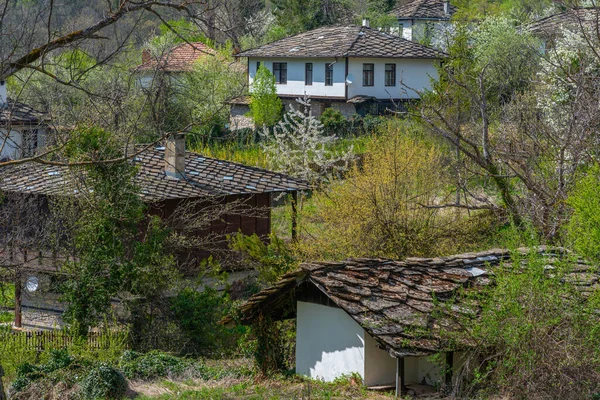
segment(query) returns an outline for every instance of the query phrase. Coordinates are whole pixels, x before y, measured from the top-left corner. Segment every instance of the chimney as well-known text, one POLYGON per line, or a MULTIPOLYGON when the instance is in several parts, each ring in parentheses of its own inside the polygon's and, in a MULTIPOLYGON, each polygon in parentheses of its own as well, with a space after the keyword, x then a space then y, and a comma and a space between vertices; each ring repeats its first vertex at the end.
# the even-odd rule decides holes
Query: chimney
POLYGON ((147 49, 146 49, 142 51, 142 63, 146 63, 146 62, 150 61, 151 57, 151 54, 149 50, 147 49))
POLYGON ((443 1, 444 13, 447 15, 451 14, 450 13, 450 7, 449 0, 445 0, 443 1))
POLYGON ((0 105, 5 105, 7 102, 7 94, 6 83, 3 79, 1 82, 0 80, 0 105))
POLYGON ((368 18, 364 18, 362 24, 363 27, 365 27, 369 28, 370 26, 370 20, 368 18))
POLYGON ((185 174, 185 136, 182 134, 175 134, 168 137, 166 141, 164 158, 165 164, 165 173, 167 176, 179 179, 183 178, 185 174))

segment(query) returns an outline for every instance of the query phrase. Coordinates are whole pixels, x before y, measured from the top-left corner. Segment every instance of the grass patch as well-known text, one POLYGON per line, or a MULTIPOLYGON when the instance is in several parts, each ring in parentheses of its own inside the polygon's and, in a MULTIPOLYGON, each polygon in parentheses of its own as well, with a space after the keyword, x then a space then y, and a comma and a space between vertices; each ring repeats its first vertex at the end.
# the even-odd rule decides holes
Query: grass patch
POLYGON ((140 393, 145 388, 135 387, 140 395, 136 399, 146 400, 153 399, 177 399, 181 400, 212 399, 274 400, 295 398, 326 399, 344 399, 348 398, 372 400, 393 398, 393 393, 382 393, 369 391, 361 385, 355 377, 345 377, 329 383, 293 375, 295 376, 276 376, 266 380, 257 381, 253 379, 246 378, 241 381, 226 380, 209 382, 201 381, 183 383, 171 382, 167 385, 163 381, 162 385, 172 393, 156 395, 151 395, 140 393))

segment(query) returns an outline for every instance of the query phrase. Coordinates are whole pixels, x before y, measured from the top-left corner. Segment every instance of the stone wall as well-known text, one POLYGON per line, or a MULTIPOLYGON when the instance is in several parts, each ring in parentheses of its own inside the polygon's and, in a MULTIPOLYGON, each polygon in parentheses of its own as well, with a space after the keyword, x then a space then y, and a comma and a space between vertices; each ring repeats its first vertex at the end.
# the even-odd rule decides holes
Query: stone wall
POLYGON ((340 112, 346 119, 350 119, 352 117, 357 113, 355 105, 350 103, 344 102, 334 102, 331 107, 335 110, 340 112))
POLYGON ((230 130, 249 129, 254 129, 254 123, 253 118, 247 115, 250 111, 249 105, 244 104, 240 105, 235 104, 231 106, 230 113, 230 130))

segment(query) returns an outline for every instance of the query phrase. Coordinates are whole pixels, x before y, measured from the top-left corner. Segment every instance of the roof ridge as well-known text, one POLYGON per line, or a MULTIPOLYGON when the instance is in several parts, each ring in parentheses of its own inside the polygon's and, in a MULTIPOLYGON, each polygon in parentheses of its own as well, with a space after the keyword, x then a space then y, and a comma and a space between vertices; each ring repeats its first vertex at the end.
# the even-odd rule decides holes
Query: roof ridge
MULTIPOLYGON (((364 32, 365 30, 369 30, 369 31, 379 35, 386 39, 395 41, 404 42, 410 45, 431 51, 443 56, 447 56, 448 54, 429 46, 424 45, 415 41, 409 40, 401 36, 393 35, 375 28, 370 27, 362 26, 360 32, 364 32)), ((357 37, 345 55, 350 52, 354 46, 358 41, 362 35, 357 35, 357 37)), ((424 1, 426 0, 419 0, 424 1)))
POLYGON ((361 26, 358 33, 357 33, 356 37, 350 45, 344 54, 345 55, 347 55, 353 48, 356 43, 357 43, 361 36, 361 33, 364 33, 364 29, 366 28, 368 29, 372 29, 365 26, 361 26))
MULTIPOLYGON (((302 179, 293 177, 293 176, 263 168, 258 167, 244 164, 242 163, 229 160, 210 157, 200 153, 188 150, 186 150, 186 155, 189 154, 201 157, 205 159, 237 166, 255 171, 256 172, 260 172, 272 174, 278 177, 282 177, 286 179, 292 179, 296 181, 308 184, 308 182, 302 179)), ((149 147, 147 151, 165 151, 163 150, 157 150, 156 147, 149 147)), ((148 145, 140 144, 136 146, 146 146, 148 145)))

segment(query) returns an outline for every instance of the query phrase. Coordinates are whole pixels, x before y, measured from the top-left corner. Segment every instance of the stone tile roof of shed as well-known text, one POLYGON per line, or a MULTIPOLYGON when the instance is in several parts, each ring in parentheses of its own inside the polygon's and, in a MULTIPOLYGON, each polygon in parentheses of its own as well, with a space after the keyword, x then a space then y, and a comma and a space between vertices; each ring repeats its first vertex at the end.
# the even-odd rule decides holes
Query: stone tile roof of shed
POLYGON ((238 54, 241 57, 276 57, 289 58, 308 57, 312 58, 351 57, 402 58, 418 59, 423 58, 430 59, 443 58, 445 54, 434 49, 405 39, 395 35, 391 35, 371 28, 349 25, 351 26, 328 26, 305 32, 270 43, 238 54))
POLYGON ((7 125, 38 125, 48 121, 47 114, 36 110, 26 104, 9 99, 6 103, 0 105, 0 125, 6 126, 7 125))
POLYGON ((195 61, 204 56, 214 56, 217 52, 201 42, 183 43, 176 46, 171 50, 158 58, 152 57, 134 69, 137 71, 150 71, 161 70, 165 72, 183 72, 190 71, 193 67, 195 61))
POLYGON ((450 5, 450 16, 444 12, 444 0, 414 0, 407 3, 397 5, 389 14, 399 19, 426 19, 445 20, 449 20, 456 11, 456 7, 450 5))
POLYGON ((600 14, 598 8, 575 8, 543 18, 533 23, 528 27, 530 31, 540 36, 549 37, 555 37, 561 33, 562 28, 568 28, 580 31, 582 26, 587 29, 594 29, 598 26, 600 26, 600 14))
MULTIPOLYGON (((308 190, 309 186, 307 182, 267 170, 207 157, 191 152, 186 152, 186 169, 184 178, 178 179, 166 175, 164 171, 164 147, 153 147, 141 152, 131 161, 140 167, 136 179, 141 189, 141 196, 147 203, 171 199, 198 198, 208 195, 244 195, 264 193, 308 190)), ((87 189, 83 175, 65 166, 55 166, 36 163, 35 162, 1 168, 0 173, 0 191, 48 195, 78 195, 87 189)))
MULTIPOLYGON (((299 270, 285 275, 277 284, 252 296, 240 309, 241 322, 251 321, 259 312, 273 312, 281 300, 293 292, 305 281, 313 284, 339 307, 347 313, 377 341, 379 345, 393 356, 401 357, 426 355, 446 350, 446 339, 440 335, 441 330, 459 332, 460 328, 453 322, 453 316, 463 314, 476 317, 478 310, 477 304, 459 300, 453 303, 448 300, 454 299, 458 289, 469 287, 471 291, 490 284, 494 269, 510 260, 512 254, 507 250, 496 249, 483 252, 463 254, 440 258, 410 258, 400 261, 377 259, 356 259, 343 262, 327 262, 303 264, 299 270), (443 310, 446 316, 434 315, 434 309, 443 310), (442 304, 448 301, 446 308, 436 308, 435 303, 442 304)), ((598 270, 579 258, 566 279, 577 287, 584 294, 600 288, 598 270)), ((567 252, 560 248, 547 248, 542 246, 535 250, 545 256, 546 268, 551 270, 567 252)), ((531 249, 518 249, 524 257, 531 249)), ((460 345, 467 348, 471 343, 465 340, 460 345)), ((222 322, 227 323, 233 320, 229 317, 222 322)))

